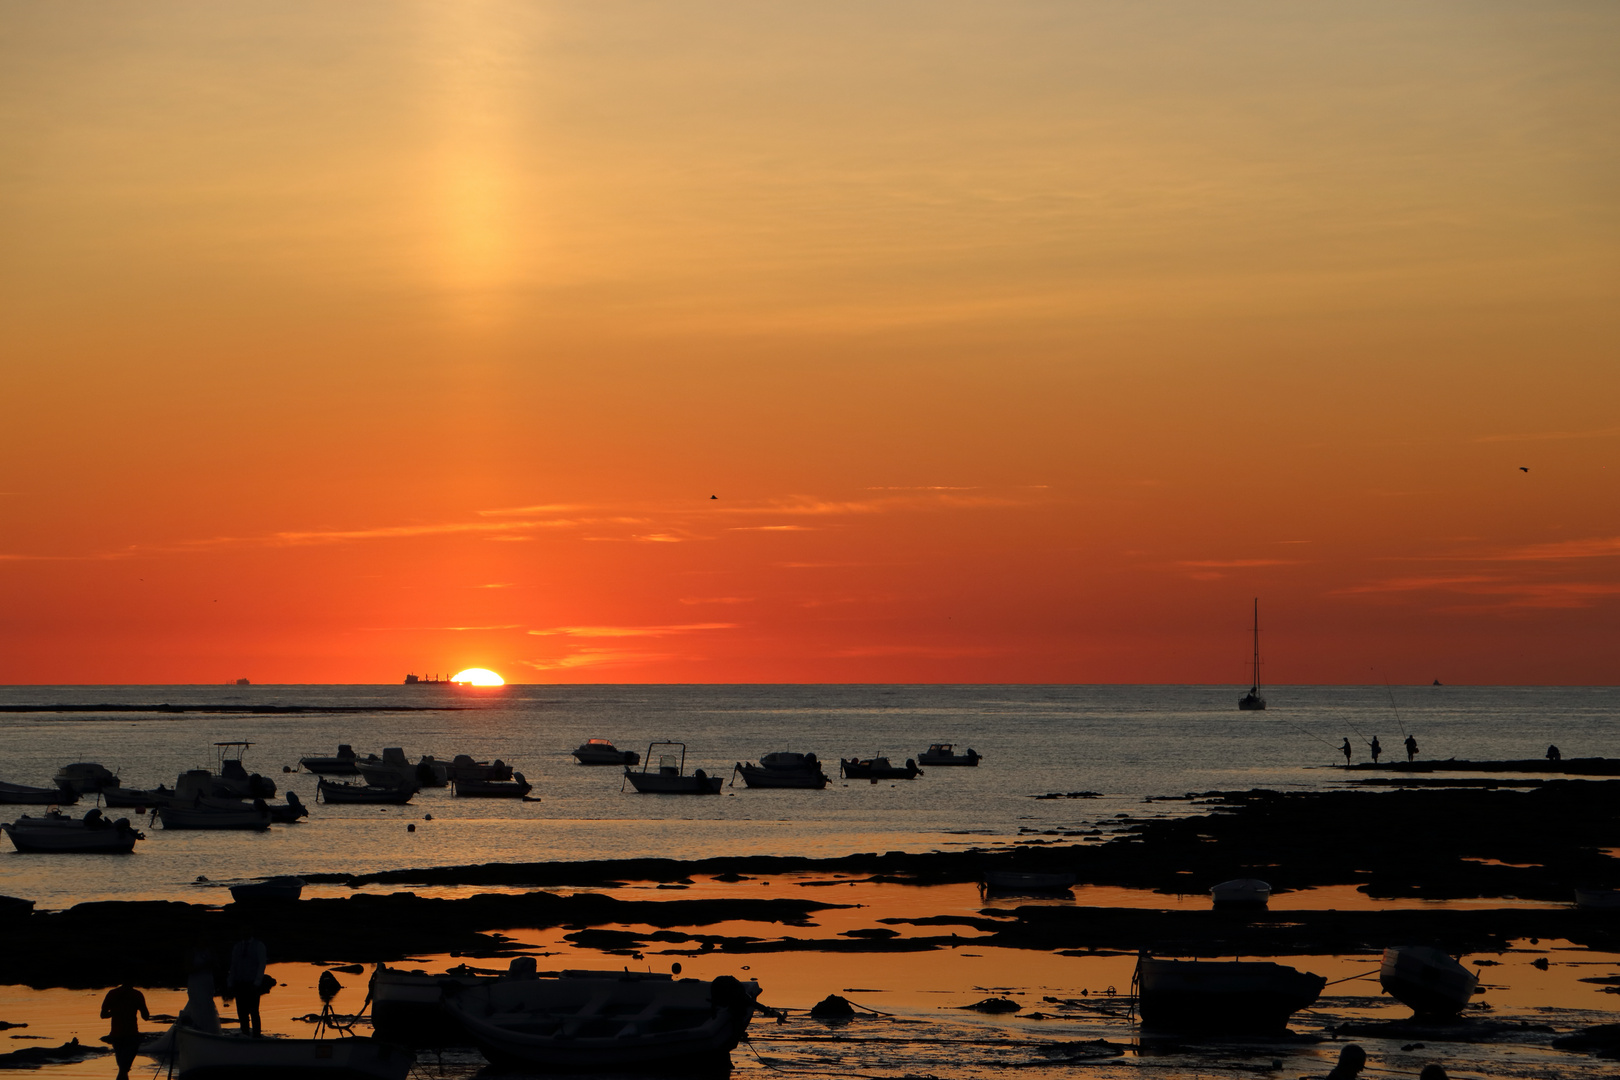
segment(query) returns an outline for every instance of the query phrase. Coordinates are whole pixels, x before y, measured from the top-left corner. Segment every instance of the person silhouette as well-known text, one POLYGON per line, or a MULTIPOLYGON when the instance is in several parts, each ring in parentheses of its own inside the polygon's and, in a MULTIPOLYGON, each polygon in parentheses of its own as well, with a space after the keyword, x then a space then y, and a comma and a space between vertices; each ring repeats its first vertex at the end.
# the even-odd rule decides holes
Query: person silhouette
POLYGON ((1365 1051, 1357 1044, 1348 1044, 1341 1050, 1337 1064, 1327 1075, 1326 1080, 1355 1080, 1365 1067, 1367 1058, 1365 1051))
POLYGON ((99 1015, 111 1021, 109 1033, 104 1040, 112 1045, 118 1070, 117 1080, 128 1080, 130 1069, 144 1039, 135 1017, 151 1020, 144 995, 127 978, 107 993, 99 1015))
POLYGON ((234 945, 231 952, 227 981, 230 992, 235 1001, 240 1034, 257 1037, 261 1035, 259 1000, 263 993, 267 955, 265 947, 250 931, 248 936, 234 945))
POLYGON ((1546 754, 1547 761, 1558 762, 1561 760, 1561 753, 1559 749, 1556 745, 1549 745, 1546 754))
POLYGON ((1377 737, 1378 736, 1374 736, 1370 743, 1370 751, 1374 763, 1377 764, 1381 753, 1381 746, 1377 737))
POLYGON ((1405 739, 1404 744, 1408 757, 1409 763, 1414 760, 1415 756, 1419 749, 1417 741, 1412 735, 1407 735, 1405 739))
POLYGON ((1340 749, 1345 758, 1346 768, 1351 762, 1353 749, 1348 737, 1345 737, 1342 745, 1340 749))

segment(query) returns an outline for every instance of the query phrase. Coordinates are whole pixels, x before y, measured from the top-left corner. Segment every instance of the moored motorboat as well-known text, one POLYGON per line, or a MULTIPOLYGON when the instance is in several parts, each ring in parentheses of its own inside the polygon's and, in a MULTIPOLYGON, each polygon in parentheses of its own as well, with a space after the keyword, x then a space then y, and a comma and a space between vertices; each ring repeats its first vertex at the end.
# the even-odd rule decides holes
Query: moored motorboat
POLYGON ((1058 873, 1026 872, 1002 870, 986 870, 981 883, 987 891, 997 891, 1027 893, 1067 893, 1075 883, 1076 875, 1072 873, 1058 873))
POLYGON ((145 838, 143 833, 133 828, 127 819, 107 820, 98 809, 92 809, 81 818, 71 817, 52 811, 40 817, 21 816, 14 822, 0 825, 19 853, 46 853, 126 854, 133 851, 136 842, 145 838))
POLYGON ((1258 961, 1211 961, 1158 959, 1141 954, 1134 977, 1138 1010, 1145 1025, 1182 1030, 1216 1030, 1228 1032, 1274 1032, 1285 1029, 1292 1014, 1315 1003, 1326 983, 1326 978, 1275 963, 1258 961))
POLYGON ((70 789, 65 791, 56 787, 35 787, 5 782, 0 782, 0 804, 19 805, 72 805, 78 801, 79 793, 70 789))
POLYGON ((504 978, 467 987, 446 997, 445 1005, 492 1063, 549 1071, 693 1072, 710 1070, 723 1075, 730 1067, 730 1053, 747 1029, 759 991, 758 984, 723 976, 710 981, 625 972, 569 972, 555 978, 504 978))
POLYGON ((957 753, 952 743, 935 743, 917 757, 918 764, 925 766, 977 766, 983 757, 970 747, 963 753, 957 753))
POLYGON ((656 770, 649 769, 646 763, 638 773, 627 767, 624 771, 624 778, 640 793, 686 794, 719 794, 723 783, 722 777, 710 777, 701 767, 689 775, 685 775, 684 766, 687 744, 667 741, 650 743, 646 761, 650 763, 656 756, 658 763, 656 770))
POLYGON ((389 747, 384 749, 382 756, 370 755, 355 762, 359 773, 370 785, 380 787, 395 787, 413 785, 417 788, 449 786, 449 767, 437 762, 431 755, 424 755, 417 764, 411 765, 401 747, 389 747))
POLYGON ((322 775, 358 775, 356 764, 357 757, 350 744, 339 744, 335 756, 307 756, 300 759, 299 764, 306 771, 322 775))
POLYGON ((405 1080, 415 1062, 415 1054, 408 1049, 375 1039, 357 1036, 318 1039, 252 1038, 236 1034, 210 1034, 182 1025, 175 1028, 174 1080, 277 1080, 284 1077, 313 1077, 352 1080, 405 1080))
POLYGON ((219 767, 212 794, 219 797, 250 799, 267 799, 273 797, 277 790, 274 781, 257 773, 248 773, 244 761, 245 753, 254 743, 247 741, 215 742, 219 757, 219 767))
POLYGON ((589 738, 585 743, 571 752, 580 765, 620 765, 629 766, 639 764, 641 760, 640 754, 632 750, 618 750, 610 740, 598 738, 589 738))
POLYGON ((309 810, 296 793, 289 790, 284 795, 284 803, 280 804, 269 802, 265 802, 274 823, 290 824, 309 816, 309 810))
POLYGON ((241 903, 270 902, 287 902, 299 900, 306 883, 304 879, 296 876, 274 876, 261 881, 231 886, 230 891, 234 901, 241 903))
POLYGON ((54 782, 59 789, 65 792, 70 791, 80 794, 95 794, 107 788, 119 786, 120 780, 115 774, 98 763, 92 762, 78 762, 62 766, 55 775, 54 782))
POLYGON ((360 804, 403 805, 409 802, 418 789, 413 785, 394 787, 383 787, 367 784, 357 784, 329 780, 323 777, 317 782, 317 800, 332 804, 360 804))
POLYGON ((457 754, 450 763, 446 766, 448 777, 452 785, 459 781, 509 781, 513 779, 513 767, 498 758, 491 763, 478 761, 466 754, 457 754))
MULTIPOLYGON (((176 797, 176 790, 167 788, 160 784, 156 789, 142 789, 121 787, 104 789, 100 794, 103 802, 107 807, 130 808, 145 810, 166 804, 176 797)), ((203 770, 204 775, 212 775, 203 770)))
POLYGON ((247 801, 196 797, 189 801, 173 802, 157 808, 155 812, 165 830, 267 830, 273 821, 269 806, 261 800, 247 801))
POLYGON ((840 759, 840 770, 846 778, 857 779, 912 779, 924 773, 913 759, 907 759, 904 767, 893 766, 887 757, 880 756, 870 759, 840 759))
POLYGON ((457 797, 504 798, 524 798, 533 788, 521 772, 515 772, 510 780, 465 779, 452 781, 452 794, 457 797))
POLYGON ((734 776, 740 774, 748 788, 823 788, 830 782, 815 754, 786 751, 778 751, 762 756, 758 764, 738 762, 734 767, 734 776))
POLYGON ((1412 1008, 1416 1015, 1440 1017, 1454 1016, 1467 1006, 1478 984, 1478 978, 1443 950, 1427 946, 1390 946, 1384 952, 1379 977, 1382 988, 1398 1000, 1412 1008))
POLYGON ((1244 878, 1226 881, 1214 886, 1209 890, 1214 906, 1221 908, 1262 908, 1267 906, 1272 891, 1270 884, 1260 879, 1244 878))

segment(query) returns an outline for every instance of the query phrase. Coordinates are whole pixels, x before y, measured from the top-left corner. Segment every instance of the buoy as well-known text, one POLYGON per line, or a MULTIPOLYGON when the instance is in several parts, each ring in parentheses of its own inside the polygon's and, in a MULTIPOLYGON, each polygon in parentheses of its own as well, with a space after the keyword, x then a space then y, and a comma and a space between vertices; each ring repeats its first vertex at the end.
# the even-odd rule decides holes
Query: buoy
POLYGON ((413 823, 407 823, 407 831, 414 833, 416 830, 416 825, 413 823))

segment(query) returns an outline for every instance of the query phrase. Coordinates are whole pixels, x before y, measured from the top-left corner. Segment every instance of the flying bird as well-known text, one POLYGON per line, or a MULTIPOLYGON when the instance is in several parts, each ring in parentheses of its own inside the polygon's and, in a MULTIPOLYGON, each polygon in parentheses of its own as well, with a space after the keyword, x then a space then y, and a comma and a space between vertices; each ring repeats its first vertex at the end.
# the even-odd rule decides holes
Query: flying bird
POLYGON ((1528 473, 1529 469, 1526 467, 1521 466, 1519 468, 1521 472, 1528 473))
POLYGON ((717 495, 711 495, 711 500, 713 500, 717 499, 717 495))

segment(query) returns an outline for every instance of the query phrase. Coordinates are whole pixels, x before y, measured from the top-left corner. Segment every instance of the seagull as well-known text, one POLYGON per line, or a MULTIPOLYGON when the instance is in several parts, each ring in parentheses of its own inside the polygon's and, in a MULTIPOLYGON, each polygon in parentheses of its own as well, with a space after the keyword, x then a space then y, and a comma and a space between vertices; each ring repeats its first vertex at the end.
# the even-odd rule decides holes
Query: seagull
POLYGON ((1519 468, 1521 472, 1528 473, 1529 469, 1526 467, 1521 466, 1519 468))
POLYGON ((716 500, 718 496, 714 495, 711 495, 711 500, 716 500))

